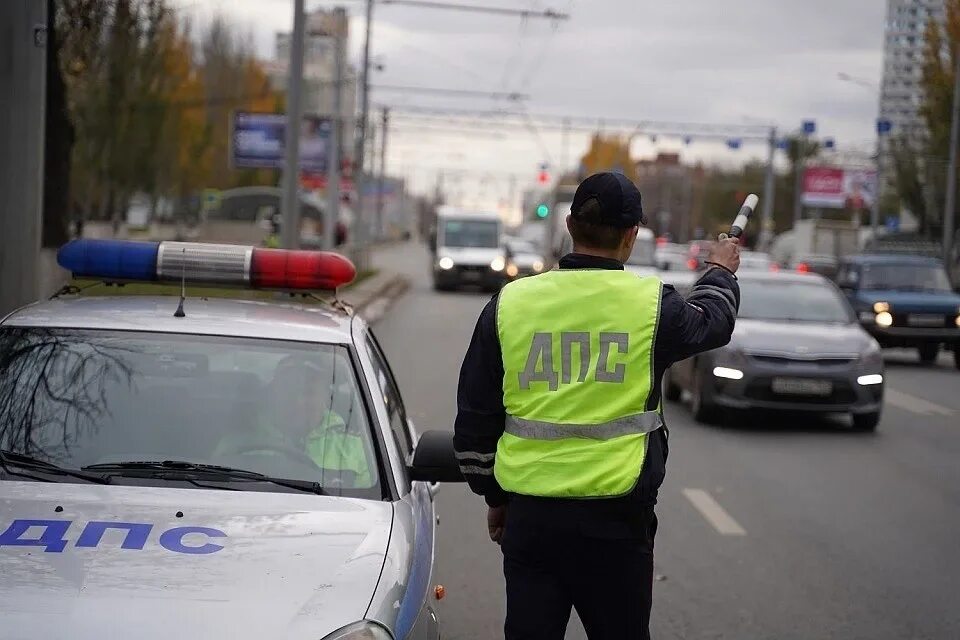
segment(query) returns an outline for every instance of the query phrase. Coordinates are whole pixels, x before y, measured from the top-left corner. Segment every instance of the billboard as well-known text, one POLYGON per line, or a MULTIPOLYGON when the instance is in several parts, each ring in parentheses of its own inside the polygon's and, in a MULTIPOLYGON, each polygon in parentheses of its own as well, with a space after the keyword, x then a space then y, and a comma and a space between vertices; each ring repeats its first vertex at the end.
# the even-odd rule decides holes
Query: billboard
MULTIPOLYGON (((231 141, 231 166, 235 168, 283 168, 284 163, 286 124, 286 115, 280 114, 241 112, 234 113, 231 141)), ((332 125, 330 119, 316 116, 306 116, 301 120, 299 157, 301 171, 326 173, 332 125)))
POLYGON ((852 208, 857 209, 868 208, 873 205, 877 182, 876 171, 871 169, 848 169, 836 167, 806 167, 803 176, 802 200, 803 206, 819 208, 852 208))

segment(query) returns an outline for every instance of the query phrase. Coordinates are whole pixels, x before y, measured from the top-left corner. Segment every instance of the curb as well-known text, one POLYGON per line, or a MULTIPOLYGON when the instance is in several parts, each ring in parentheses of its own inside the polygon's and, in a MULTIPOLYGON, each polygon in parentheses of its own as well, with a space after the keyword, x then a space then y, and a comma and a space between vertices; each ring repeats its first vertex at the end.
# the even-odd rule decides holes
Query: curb
POLYGON ((374 277, 377 281, 371 284, 362 291, 357 291, 355 296, 348 294, 344 296, 347 302, 352 306, 355 313, 363 317, 370 325, 381 319, 391 304, 404 294, 410 287, 410 280, 399 273, 381 273, 374 277))

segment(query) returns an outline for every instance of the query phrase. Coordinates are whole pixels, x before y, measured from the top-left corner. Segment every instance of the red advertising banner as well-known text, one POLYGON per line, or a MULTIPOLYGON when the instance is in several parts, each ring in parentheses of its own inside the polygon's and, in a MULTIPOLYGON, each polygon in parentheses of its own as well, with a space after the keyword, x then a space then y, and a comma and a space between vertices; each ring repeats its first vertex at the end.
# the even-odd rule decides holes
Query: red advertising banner
POLYGON ((868 169, 847 169, 835 167, 809 167, 804 170, 802 188, 802 202, 804 206, 823 208, 864 208, 872 205, 876 188, 876 171, 868 169))

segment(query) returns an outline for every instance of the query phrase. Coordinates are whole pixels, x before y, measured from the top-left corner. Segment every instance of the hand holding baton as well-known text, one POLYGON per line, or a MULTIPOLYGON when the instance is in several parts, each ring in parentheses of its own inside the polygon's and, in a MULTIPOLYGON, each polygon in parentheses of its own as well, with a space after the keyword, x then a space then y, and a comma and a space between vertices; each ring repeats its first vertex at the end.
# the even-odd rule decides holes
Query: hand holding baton
POLYGON ((746 198, 737 215, 730 229, 729 233, 721 233, 718 239, 723 240, 729 237, 739 238, 746 227, 750 217, 753 213, 759 201, 758 195, 750 194, 746 198))

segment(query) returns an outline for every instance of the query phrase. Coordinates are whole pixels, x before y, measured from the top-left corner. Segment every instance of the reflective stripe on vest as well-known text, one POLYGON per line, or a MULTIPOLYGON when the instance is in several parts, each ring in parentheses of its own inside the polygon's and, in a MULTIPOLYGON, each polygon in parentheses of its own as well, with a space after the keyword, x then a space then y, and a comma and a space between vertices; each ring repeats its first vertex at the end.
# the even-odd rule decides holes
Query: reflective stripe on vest
POLYGON ((608 440, 627 435, 640 435, 652 432, 662 425, 662 417, 658 411, 649 411, 617 419, 598 425, 574 424, 559 424, 519 418, 515 416, 507 416, 505 430, 508 434, 522 438, 541 440, 555 440, 567 438, 582 438, 598 440, 608 440))
POLYGON ((494 473, 504 490, 527 495, 554 497, 607 497, 629 493, 639 478, 646 450, 646 435, 663 425, 659 412, 646 410, 653 379, 653 350, 659 313, 661 282, 656 278, 641 278, 624 271, 596 270, 559 270, 519 280, 505 286, 498 300, 497 325, 504 365, 504 403, 507 413, 505 432, 498 444, 494 473))

